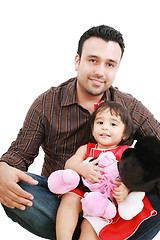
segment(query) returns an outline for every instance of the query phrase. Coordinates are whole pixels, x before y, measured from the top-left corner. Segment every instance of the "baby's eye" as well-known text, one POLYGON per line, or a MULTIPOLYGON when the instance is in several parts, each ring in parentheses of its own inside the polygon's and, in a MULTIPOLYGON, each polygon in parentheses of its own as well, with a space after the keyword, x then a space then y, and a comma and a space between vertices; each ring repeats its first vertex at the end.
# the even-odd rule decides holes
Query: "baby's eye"
POLYGON ((117 126, 117 124, 113 123, 111 123, 111 126, 117 126))
POLYGON ((103 123, 103 121, 99 121, 98 123, 97 121, 97 124, 102 125, 103 123))

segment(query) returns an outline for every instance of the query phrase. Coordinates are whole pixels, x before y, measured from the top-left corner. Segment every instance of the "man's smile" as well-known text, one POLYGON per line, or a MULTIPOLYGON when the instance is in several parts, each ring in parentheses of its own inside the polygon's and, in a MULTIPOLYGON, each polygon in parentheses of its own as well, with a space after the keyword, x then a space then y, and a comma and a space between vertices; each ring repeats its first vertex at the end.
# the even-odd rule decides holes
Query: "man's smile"
POLYGON ((89 80, 92 81, 93 84, 97 86, 100 86, 105 83, 105 81, 101 79, 95 78, 90 77, 89 80))

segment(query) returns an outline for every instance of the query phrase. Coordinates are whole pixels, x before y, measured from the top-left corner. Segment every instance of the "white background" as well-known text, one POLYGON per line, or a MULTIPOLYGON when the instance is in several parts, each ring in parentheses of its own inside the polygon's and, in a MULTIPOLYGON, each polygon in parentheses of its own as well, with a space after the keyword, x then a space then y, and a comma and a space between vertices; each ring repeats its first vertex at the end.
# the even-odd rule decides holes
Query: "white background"
MULTIPOLYGON (((77 49, 79 37, 89 28, 95 25, 105 24, 113 27, 122 32, 125 40, 126 48, 114 85, 119 87, 120 90, 130 93, 143 102, 160 122, 159 104, 160 100, 159 93, 159 86, 160 78, 159 74, 160 56, 160 30, 159 0, 154 0, 150 1, 146 0, 116 0, 112 1, 104 0, 83 0, 79 1, 73 0, 62 1, 46 0, 0 0, 0 137, 0 156, 4 153, 15 138, 22 125, 28 109, 37 96, 48 89, 52 86, 56 86, 72 77, 76 76, 74 69, 74 59, 77 49)), ((0 223, 1 235, 5 239, 10 238, 19 240, 20 239, 40 239, 13 223, 4 214, 2 207, 0 207, 0 223)), ((36 158, 35 163, 31 166, 29 170, 40 175, 43 158, 43 154, 40 150, 40 155, 36 158)))

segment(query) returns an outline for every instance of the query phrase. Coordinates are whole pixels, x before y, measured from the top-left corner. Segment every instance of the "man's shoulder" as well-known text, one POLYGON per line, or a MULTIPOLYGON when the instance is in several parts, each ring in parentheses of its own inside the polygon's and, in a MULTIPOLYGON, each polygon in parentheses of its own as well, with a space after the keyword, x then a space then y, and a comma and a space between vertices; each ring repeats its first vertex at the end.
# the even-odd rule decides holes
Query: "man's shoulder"
POLYGON ((40 112, 42 112, 46 114, 48 114, 53 111, 52 110, 53 108, 59 110, 61 106, 66 100, 68 95, 71 99, 72 102, 73 100, 73 99, 70 93, 74 92, 74 86, 76 83, 76 78, 73 78, 63 83, 56 87, 52 87, 38 96, 34 101, 31 106, 32 111, 34 109, 35 109, 40 112))
POLYGON ((72 78, 68 80, 60 84, 61 85, 51 87, 51 88, 44 92, 39 96, 39 98, 43 98, 46 97, 44 98, 54 95, 56 93, 61 93, 62 91, 66 91, 72 87, 75 83, 76 82, 76 78, 72 78))
POLYGON ((50 90, 54 92, 56 91, 60 91, 64 89, 65 90, 66 88, 66 90, 74 85, 76 81, 76 78, 72 78, 62 83, 56 87, 51 87, 51 89, 50 90))
POLYGON ((111 86, 110 89, 111 93, 113 97, 125 98, 130 99, 135 99, 132 94, 124 92, 124 91, 119 90, 119 89, 120 88, 111 86))
POLYGON ((126 106, 128 105, 132 105, 132 104, 134 105, 138 101, 132 94, 124 92, 120 90, 116 87, 111 86, 110 88, 111 100, 119 103, 126 106))

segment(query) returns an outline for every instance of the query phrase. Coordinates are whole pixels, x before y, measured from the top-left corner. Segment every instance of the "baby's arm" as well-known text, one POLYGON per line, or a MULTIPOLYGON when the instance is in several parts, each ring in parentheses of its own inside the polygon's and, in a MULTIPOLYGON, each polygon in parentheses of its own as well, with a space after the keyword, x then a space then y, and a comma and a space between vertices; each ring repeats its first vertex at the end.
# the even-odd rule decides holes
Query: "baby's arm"
POLYGON ((79 147, 75 154, 70 158, 66 161, 65 165, 65 169, 70 169, 75 170, 79 175, 83 175, 81 173, 81 168, 78 167, 82 165, 80 164, 84 161, 87 150, 87 145, 82 145, 84 146, 79 147))
POLYGON ((122 182, 118 181, 116 181, 112 182, 118 186, 115 188, 114 188, 112 196, 119 202, 124 200, 128 195, 130 191, 122 182))
POLYGON ((102 175, 96 171, 99 171, 104 172, 104 170, 96 165, 96 162, 97 164, 99 160, 97 159, 91 162, 85 164, 81 162, 85 161, 84 160, 86 155, 87 149, 87 145, 84 145, 80 147, 72 157, 68 159, 65 165, 65 169, 71 169, 75 171, 81 176, 82 176, 92 182, 97 182, 101 181, 98 179, 102 179, 102 175))

